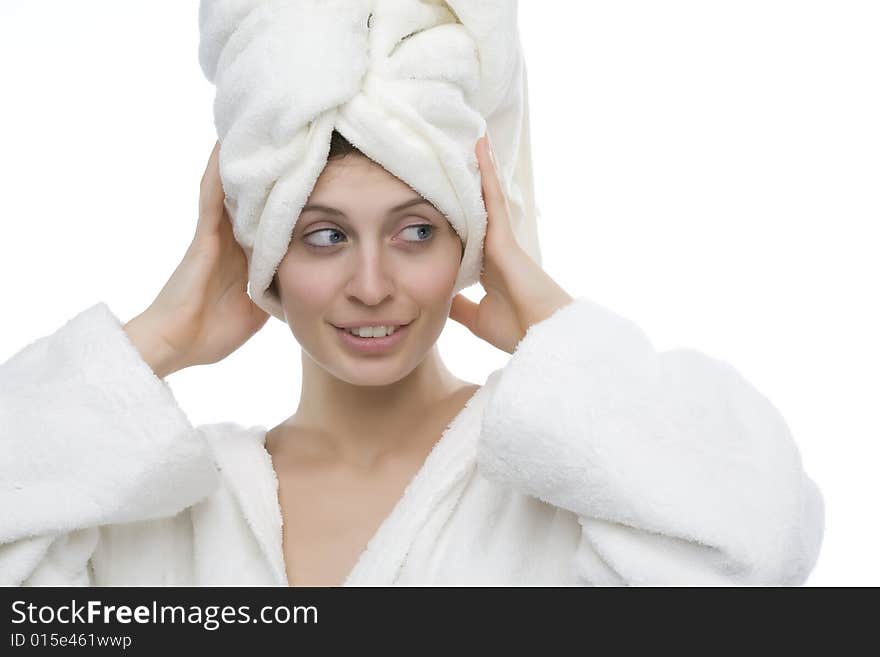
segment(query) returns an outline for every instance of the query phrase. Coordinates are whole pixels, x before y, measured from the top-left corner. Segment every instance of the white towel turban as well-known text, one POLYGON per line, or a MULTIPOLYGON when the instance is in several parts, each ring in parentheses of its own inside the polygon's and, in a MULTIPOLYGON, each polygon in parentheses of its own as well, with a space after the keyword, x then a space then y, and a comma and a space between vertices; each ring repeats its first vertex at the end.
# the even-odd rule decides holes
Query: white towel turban
POLYGON ((219 168, 235 236, 248 257, 249 295, 260 308, 284 321, 280 300, 269 288, 278 265, 285 255, 297 219, 327 161, 332 131, 337 130, 357 148, 442 211, 465 245, 454 293, 479 281, 486 216, 474 146, 488 128, 511 209, 511 219, 518 242, 540 265, 541 261, 537 235, 530 148, 526 73, 518 30, 516 0, 202 0, 199 6, 199 61, 206 78, 217 87, 213 110, 220 147, 219 168))

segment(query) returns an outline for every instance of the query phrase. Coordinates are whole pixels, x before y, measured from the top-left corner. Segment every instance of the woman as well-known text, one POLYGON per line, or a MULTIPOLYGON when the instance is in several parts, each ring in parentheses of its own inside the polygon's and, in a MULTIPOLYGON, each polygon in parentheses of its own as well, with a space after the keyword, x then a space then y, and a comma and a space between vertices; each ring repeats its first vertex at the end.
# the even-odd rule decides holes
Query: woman
POLYGON ((302 395, 295 414, 271 430, 228 423, 192 427, 162 378, 182 368, 221 361, 257 332, 269 318, 247 295, 247 262, 227 220, 215 146, 202 181, 198 228, 184 259, 149 308, 123 326, 104 304, 97 304, 0 366, 0 509, 0 578, 4 584, 182 585, 535 584, 801 584, 818 557, 824 525, 823 496, 805 473, 786 424, 773 406, 729 365, 689 349, 657 353, 635 324, 583 298, 573 299, 519 248, 509 225, 508 206, 486 138, 475 145, 488 221, 481 281, 487 295, 476 305, 452 290, 463 246, 443 215, 406 185, 334 134, 330 159, 304 206, 273 284, 303 355, 302 395), (481 386, 457 379, 442 363, 435 344, 448 316, 513 357, 481 386), (347 328, 391 324, 395 330, 387 337, 354 337, 347 328))

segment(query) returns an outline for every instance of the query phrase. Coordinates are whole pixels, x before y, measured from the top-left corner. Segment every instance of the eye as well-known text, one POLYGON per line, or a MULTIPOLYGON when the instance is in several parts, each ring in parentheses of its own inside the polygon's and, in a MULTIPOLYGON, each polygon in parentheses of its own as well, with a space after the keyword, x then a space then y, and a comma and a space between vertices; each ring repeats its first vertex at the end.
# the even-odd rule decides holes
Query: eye
POLYGON ((433 236, 434 228, 433 224, 420 224, 407 227, 401 232, 414 231, 410 233, 415 239, 407 241, 422 242, 426 242, 433 236))
POLYGON ((331 228, 325 228, 314 231, 303 236, 303 241, 311 246, 322 248, 333 246, 341 242, 334 239, 335 236, 342 236, 344 239, 344 234, 337 229, 331 228), (325 241, 316 243, 307 239, 319 235, 327 233, 328 235, 329 243, 325 241))

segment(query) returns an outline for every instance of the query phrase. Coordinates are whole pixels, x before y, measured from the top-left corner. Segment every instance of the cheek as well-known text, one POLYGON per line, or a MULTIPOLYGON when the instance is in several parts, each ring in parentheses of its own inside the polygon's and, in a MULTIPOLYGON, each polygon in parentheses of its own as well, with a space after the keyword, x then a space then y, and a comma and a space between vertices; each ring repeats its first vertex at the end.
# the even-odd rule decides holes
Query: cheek
POLYGON ((438 249, 420 258, 415 258, 407 262, 405 275, 400 275, 400 281, 411 297, 428 302, 448 301, 459 270, 460 263, 459 258, 460 250, 456 244, 450 244, 448 248, 438 249))
POLYGON ((289 316, 293 314, 298 315, 309 312, 313 309, 324 309, 336 293, 338 285, 333 275, 338 276, 337 268, 332 267, 327 263, 316 262, 294 257, 286 257, 280 264, 278 268, 278 276, 282 293, 282 301, 289 316))

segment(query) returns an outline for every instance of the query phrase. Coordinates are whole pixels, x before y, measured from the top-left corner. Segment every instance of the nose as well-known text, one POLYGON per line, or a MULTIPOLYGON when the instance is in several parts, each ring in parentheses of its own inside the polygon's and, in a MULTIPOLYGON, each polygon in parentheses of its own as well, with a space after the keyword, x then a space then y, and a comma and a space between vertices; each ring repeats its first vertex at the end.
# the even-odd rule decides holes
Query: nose
POLYGON ((394 281, 390 266, 380 245, 371 247, 364 245, 358 257, 354 259, 354 270, 349 277, 345 290, 349 297, 369 306, 377 305, 393 294, 394 290, 394 281))

